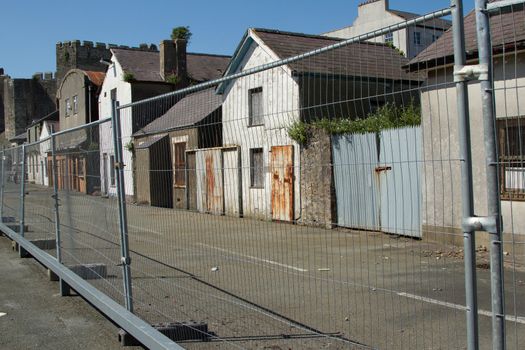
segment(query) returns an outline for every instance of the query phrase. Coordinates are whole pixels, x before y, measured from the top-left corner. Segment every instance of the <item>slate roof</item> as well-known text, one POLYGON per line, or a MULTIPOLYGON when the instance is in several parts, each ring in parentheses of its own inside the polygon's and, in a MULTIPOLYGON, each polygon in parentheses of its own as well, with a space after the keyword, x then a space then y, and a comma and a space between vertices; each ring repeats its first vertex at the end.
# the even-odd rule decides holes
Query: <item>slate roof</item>
MULTIPOLYGON (((490 17, 490 23, 491 29, 493 50, 497 52, 504 48, 508 51, 513 51, 525 44, 525 13, 522 5, 518 6, 514 6, 512 11, 504 12, 500 14, 495 14, 490 17)), ((410 61, 410 68, 413 70, 425 68, 429 68, 453 62, 453 44, 452 29, 448 29, 441 37, 410 61)), ((477 37, 475 12, 471 11, 464 19, 465 37, 465 46, 468 57, 477 57, 477 37)))
POLYGON ((190 94, 184 97, 172 107, 162 116, 152 122, 134 134, 134 136, 140 136, 146 134, 150 134, 180 128, 193 126, 221 107, 223 100, 223 96, 215 93, 215 87, 207 89, 190 94))
POLYGON ((59 119, 59 112, 60 111, 56 110, 39 119, 35 120, 33 120, 31 124, 28 126, 26 127, 29 128, 35 126, 35 125, 47 120, 52 121, 58 121, 59 119))
POLYGON ((162 134, 159 134, 151 136, 150 138, 145 141, 139 143, 136 147, 136 149, 146 149, 148 148, 160 140, 167 136, 166 132, 162 134))
MULTIPOLYGON (((317 73, 349 76, 381 78, 397 80, 417 80, 416 75, 408 74, 402 67, 408 63, 408 59, 398 53, 393 49, 381 43, 361 42, 350 44, 344 47, 289 64, 292 70, 299 73, 317 73)), ((343 39, 316 35, 311 35, 256 28, 252 30, 279 58, 283 59, 304 53, 343 41, 343 39)))
MULTIPOLYGON (((160 74, 160 53, 157 51, 149 51, 122 49, 113 48, 112 51, 124 71, 133 74, 135 80, 146 82, 164 82, 160 74)), ((187 53, 187 68, 189 77, 199 82, 211 80, 221 77, 230 60, 229 56, 195 53, 187 53)))

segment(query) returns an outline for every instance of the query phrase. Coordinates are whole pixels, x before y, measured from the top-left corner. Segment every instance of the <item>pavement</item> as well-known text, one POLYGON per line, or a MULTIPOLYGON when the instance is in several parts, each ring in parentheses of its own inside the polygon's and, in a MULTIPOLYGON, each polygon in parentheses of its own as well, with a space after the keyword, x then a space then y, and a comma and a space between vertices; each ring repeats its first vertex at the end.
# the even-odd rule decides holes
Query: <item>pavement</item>
MULTIPOLYGON (((458 248, 442 244, 373 232, 321 228, 144 206, 128 205, 129 244, 131 249, 134 305, 137 314, 150 323, 181 321, 206 322, 210 332, 210 342, 185 341, 180 344, 189 349, 390 349, 466 349, 464 271, 462 253, 458 248)), ((115 199, 88 196, 72 192, 61 192, 60 211, 63 261, 66 265, 85 264, 105 264, 108 273, 90 283, 119 302, 123 302, 117 203, 115 199)), ((505 272, 507 349, 525 349, 525 277, 523 256, 507 255, 505 272)), ((53 238, 53 215, 50 189, 29 185, 26 200, 26 222, 29 226, 26 238, 53 238)), ((478 251, 478 282, 480 349, 491 349, 490 274, 486 252, 478 251)), ((18 193, 6 194, 5 214, 16 216, 18 193)))
POLYGON ((108 320, 79 296, 61 297, 58 292, 58 283, 49 281, 45 269, 33 259, 18 259, 18 254, 11 249, 11 241, 5 237, 0 237, 0 349, 12 350, 43 349, 88 349, 92 350, 121 349, 117 336, 118 328, 108 320))

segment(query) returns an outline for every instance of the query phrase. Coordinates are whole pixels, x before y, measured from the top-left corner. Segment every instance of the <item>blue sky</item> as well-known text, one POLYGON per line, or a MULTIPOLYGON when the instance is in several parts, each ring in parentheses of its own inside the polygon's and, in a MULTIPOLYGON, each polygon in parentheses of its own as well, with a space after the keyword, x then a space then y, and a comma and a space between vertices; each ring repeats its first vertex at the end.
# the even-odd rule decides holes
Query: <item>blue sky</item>
MULTIPOLYGON (((221 1, 187 0, 151 0, 147 1, 97 0, 85 1, 39 0, 2 1, 0 27, 0 64, 11 77, 29 77, 36 71, 55 71, 55 42, 75 39, 134 46, 143 43, 158 43, 163 39, 168 38, 172 28, 179 25, 190 26, 193 36, 188 51, 224 54, 232 54, 245 30, 250 27, 260 27, 316 34, 351 24, 357 13, 357 5, 362 0, 258 0, 225 0, 221 1)), ((425 13, 448 6, 449 0, 422 1, 418 0, 390 0, 390 8, 419 13, 425 13)), ((465 1, 467 9, 471 9, 473 1, 465 1)))

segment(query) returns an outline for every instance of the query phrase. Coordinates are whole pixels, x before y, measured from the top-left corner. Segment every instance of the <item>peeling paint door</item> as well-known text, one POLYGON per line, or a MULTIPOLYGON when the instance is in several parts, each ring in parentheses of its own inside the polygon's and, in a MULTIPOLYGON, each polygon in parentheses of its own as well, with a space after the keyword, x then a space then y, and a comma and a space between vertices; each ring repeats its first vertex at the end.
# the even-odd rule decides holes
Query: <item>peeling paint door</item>
POLYGON ((279 221, 293 221, 294 217, 294 178, 293 155, 293 146, 288 145, 286 146, 272 146, 271 151, 271 205, 272 219, 279 221))
POLYGON ((224 200, 222 182, 222 151, 219 149, 215 149, 211 150, 197 151, 197 201, 198 199, 197 207, 199 211, 215 214, 223 214, 223 207, 224 200))

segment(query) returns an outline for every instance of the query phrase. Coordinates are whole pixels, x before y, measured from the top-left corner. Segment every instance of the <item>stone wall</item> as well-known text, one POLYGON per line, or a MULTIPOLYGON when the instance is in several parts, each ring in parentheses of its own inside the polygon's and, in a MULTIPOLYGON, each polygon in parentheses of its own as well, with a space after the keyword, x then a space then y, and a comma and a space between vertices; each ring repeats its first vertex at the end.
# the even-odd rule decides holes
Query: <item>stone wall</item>
POLYGON ((32 121, 39 119, 56 110, 56 80, 52 73, 37 73, 30 79, 13 79, 6 75, 3 79, 3 84, 4 124, 6 137, 8 140, 25 131, 26 127, 32 123, 32 121))
POLYGON ((331 228, 336 219, 336 203, 334 182, 332 168, 332 159, 331 138, 324 130, 315 130, 309 138, 307 143, 300 148, 300 181, 301 213, 298 222, 301 224, 331 228))
POLYGON ((156 45, 141 44, 139 47, 131 47, 120 45, 109 44, 97 42, 74 40, 72 41, 57 42, 56 47, 56 65, 57 87, 59 87, 62 80, 66 73, 71 69, 77 68, 82 70, 99 71, 106 71, 107 66, 99 61, 102 59, 109 61, 112 55, 110 49, 113 48, 121 48, 150 51, 156 51, 158 50, 156 45))

